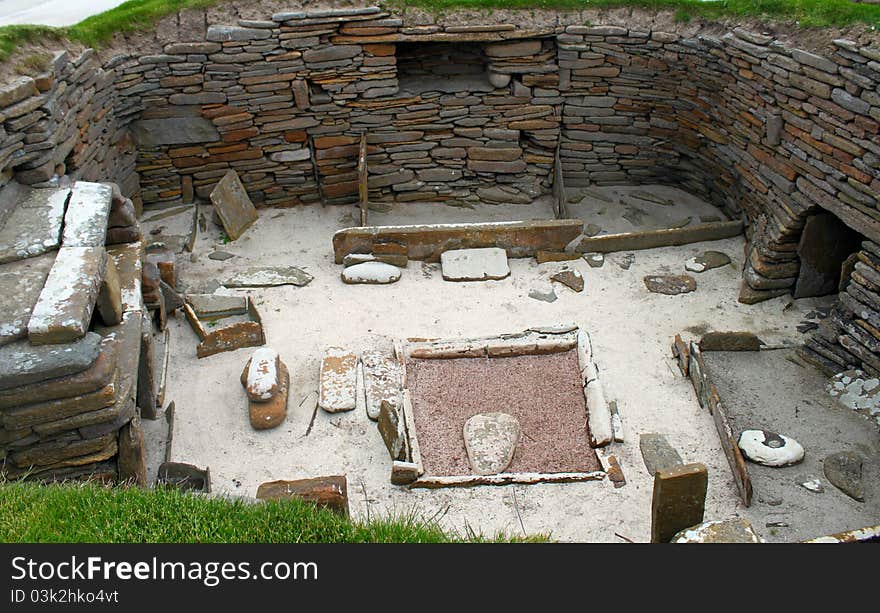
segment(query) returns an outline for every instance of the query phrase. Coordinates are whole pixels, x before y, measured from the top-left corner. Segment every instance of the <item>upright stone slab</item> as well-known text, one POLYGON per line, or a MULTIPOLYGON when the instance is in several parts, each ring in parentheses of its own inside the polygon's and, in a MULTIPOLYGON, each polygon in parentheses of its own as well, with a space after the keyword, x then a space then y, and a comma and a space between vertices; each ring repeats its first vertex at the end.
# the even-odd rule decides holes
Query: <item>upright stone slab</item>
POLYGON ((235 170, 229 170, 210 194, 210 198, 215 209, 229 238, 234 241, 239 238, 247 228, 258 219, 258 214, 235 170))
POLYGON ((109 216, 112 199, 112 189, 110 185, 81 181, 77 181, 72 189, 64 220, 64 229, 62 239, 62 245, 66 247, 103 247, 105 243, 109 216))
POLYGON ((142 273, 142 261, 143 247, 141 242, 114 246, 107 250, 108 256, 114 260, 120 283, 120 296, 123 312, 143 311, 144 309, 141 287, 142 273))
POLYGON ((475 249, 461 249, 445 251, 441 255, 442 277, 448 281, 469 281, 498 280, 506 278, 510 273, 506 251, 499 248, 479 248, 475 249))
POLYGON ((364 371, 364 380, 366 395, 366 409, 368 417, 375 421, 379 419, 382 402, 387 402, 395 408, 400 407, 402 402, 401 389, 401 376, 397 360, 378 351, 367 351, 362 354, 362 363, 364 371))
POLYGON ((120 280, 117 268, 114 259, 108 257, 105 273, 100 286, 96 306, 99 313, 105 325, 111 326, 116 325, 121 322, 124 312, 122 300, 120 280))
POLYGON ((79 373, 91 367, 97 360, 102 339, 100 335, 90 332, 77 341, 65 345, 33 346, 25 339, 0 347, 0 390, 7 390, 30 384, 79 373))
POLYGON ((0 346, 27 336, 27 327, 33 308, 37 301, 56 257, 55 253, 48 253, 40 256, 0 265, 0 346))
POLYGON ((654 480, 652 506, 651 543, 667 543, 681 530, 701 523, 703 519, 708 480, 707 468, 701 463, 684 465, 667 471, 656 471, 654 480))
POLYGON ((119 480, 143 487, 147 486, 144 437, 144 433, 140 418, 136 416, 120 429, 118 443, 118 462, 119 480))
POLYGON ((330 413, 353 410, 356 406, 356 389, 358 356, 339 347, 330 347, 326 351, 321 363, 320 380, 319 407, 330 413))
POLYGON ((28 323, 28 338, 32 344, 44 344, 67 343, 83 337, 88 329, 100 286, 105 272, 107 255, 103 247, 61 247, 28 323))
POLYGON ((37 256, 57 248, 60 244, 65 208, 70 193, 69 189, 29 189, 21 195, 17 205, 0 228, 0 264, 37 256))
POLYGON ((669 471, 683 464, 681 457, 675 449, 671 446, 663 435, 658 433, 644 433, 640 435, 640 449, 642 457, 649 474, 655 475, 657 471, 669 471))

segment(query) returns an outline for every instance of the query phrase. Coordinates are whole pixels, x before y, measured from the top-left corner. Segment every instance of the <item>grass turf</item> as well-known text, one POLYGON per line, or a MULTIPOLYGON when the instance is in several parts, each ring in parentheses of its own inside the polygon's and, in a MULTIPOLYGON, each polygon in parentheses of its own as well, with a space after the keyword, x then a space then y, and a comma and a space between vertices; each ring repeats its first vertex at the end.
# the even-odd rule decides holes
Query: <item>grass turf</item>
MULTIPOLYGON (((334 513, 297 500, 275 501, 253 504, 244 501, 185 494, 173 489, 145 489, 84 484, 43 485, 24 482, 0 483, 0 543, 66 542, 91 543, 433 543, 460 542, 506 542, 518 540, 502 535, 484 537, 467 529, 463 535, 444 532, 432 520, 420 518, 415 512, 361 523, 349 520, 334 513)), ((539 541, 546 539, 538 535, 526 540, 539 541)))
MULTIPOLYGON (((794 22, 804 27, 846 26, 861 23, 875 27, 880 26, 880 5, 853 2, 849 0, 721 0, 706 2, 699 0, 389 0, 388 5, 395 7, 413 6, 440 12, 458 9, 510 9, 523 10, 546 9, 573 10, 611 8, 630 6, 652 10, 673 10, 679 20, 686 21, 694 17, 713 19, 725 17, 742 18, 746 17, 794 22)), ((94 48, 107 44, 114 34, 147 30, 164 16, 184 8, 208 7, 227 0, 130 0, 112 9, 90 17, 75 25, 64 28, 53 28, 45 26, 13 25, 0 27, 0 61, 5 61, 20 45, 30 42, 68 39, 94 48)))

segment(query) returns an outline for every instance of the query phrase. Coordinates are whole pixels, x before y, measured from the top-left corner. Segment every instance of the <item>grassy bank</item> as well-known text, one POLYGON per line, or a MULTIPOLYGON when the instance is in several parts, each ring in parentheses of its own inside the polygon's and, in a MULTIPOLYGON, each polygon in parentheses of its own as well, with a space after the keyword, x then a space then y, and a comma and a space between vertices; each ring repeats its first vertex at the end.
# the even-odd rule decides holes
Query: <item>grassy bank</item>
POLYGON ((299 501, 268 502, 259 504, 184 494, 172 489, 147 490, 82 484, 45 486, 31 483, 14 482, 0 484, 0 542, 11 543, 53 542, 164 543, 431 543, 491 540, 506 541, 512 540, 502 536, 484 539, 474 534, 458 535, 445 533, 434 524, 412 514, 396 518, 359 523, 299 501))
MULTIPOLYGON (((721 0, 710 2, 695 0, 391 0, 386 4, 397 7, 414 6, 436 11, 450 11, 456 9, 516 9, 523 10, 546 9, 572 10, 625 7, 630 6, 653 10, 674 10, 678 19, 686 21, 694 17, 713 19, 728 17, 770 19, 797 23, 805 27, 847 26, 859 23, 880 26, 880 5, 855 3, 850 0, 721 0)), ((117 7, 86 19, 75 25, 64 28, 13 25, 0 27, 0 61, 4 61, 22 44, 39 40, 52 42, 64 38, 93 47, 105 45, 114 34, 148 30, 160 19, 183 8, 197 8, 210 6, 227 0, 130 0, 117 7)))

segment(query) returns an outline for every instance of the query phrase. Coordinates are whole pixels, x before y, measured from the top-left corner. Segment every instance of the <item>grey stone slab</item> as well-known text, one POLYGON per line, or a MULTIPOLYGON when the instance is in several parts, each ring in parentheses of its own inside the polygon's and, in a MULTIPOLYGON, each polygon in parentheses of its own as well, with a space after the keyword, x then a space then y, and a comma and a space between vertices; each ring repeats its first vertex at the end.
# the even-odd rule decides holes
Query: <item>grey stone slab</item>
POLYGON ((186 299, 198 316, 203 317, 220 317, 241 314, 247 311, 247 298, 244 296, 229 296, 213 294, 187 294, 186 299))
POLYGON ((0 265, 0 346, 27 336, 27 327, 33 308, 37 301, 56 257, 56 253, 49 253, 41 256, 0 265))
POLYGON ((258 219, 258 214, 235 170, 230 170, 219 182, 211 193, 210 198, 228 236, 231 240, 235 240, 241 236, 246 229, 258 219))
POLYGON ((146 119, 133 122, 130 128, 138 144, 149 147, 176 144, 189 144, 219 141, 220 135, 211 121, 201 117, 174 117, 161 119, 146 119))
POLYGON ((312 275, 296 267, 290 266, 288 267, 254 267, 234 275, 223 283, 226 287, 234 288, 241 287, 267 287, 285 285, 305 286, 313 279, 312 275))
POLYGON ((668 471, 678 466, 684 465, 682 459, 678 453, 668 442, 663 434, 653 433, 645 433, 640 435, 640 440, 639 442, 641 454, 646 468, 652 476, 659 470, 668 471))
POLYGON ((4 390, 29 384, 74 374, 84 371, 92 365, 98 357, 102 338, 97 334, 89 332, 81 339, 72 343, 61 345, 34 346, 24 339, 0 347, 0 389, 4 390))
POLYGON ((108 222, 112 198, 112 190, 110 185, 79 181, 73 186, 64 219, 64 228, 62 238, 62 244, 66 247, 102 247, 105 243, 108 222))
POLYGON ((498 280, 506 278, 510 273, 506 251, 500 248, 490 247, 486 248, 451 250, 443 252, 441 257, 442 274, 445 281, 469 281, 498 280))
POLYGON ((103 247, 62 247, 50 271, 28 323, 28 337, 32 344, 68 343, 83 337, 87 332, 105 269, 107 256, 103 247))
POLYGON ((0 264, 36 256, 58 248, 60 243, 65 207, 70 193, 70 189, 28 189, 23 195, 15 209, 9 214, 0 232, 0 264))

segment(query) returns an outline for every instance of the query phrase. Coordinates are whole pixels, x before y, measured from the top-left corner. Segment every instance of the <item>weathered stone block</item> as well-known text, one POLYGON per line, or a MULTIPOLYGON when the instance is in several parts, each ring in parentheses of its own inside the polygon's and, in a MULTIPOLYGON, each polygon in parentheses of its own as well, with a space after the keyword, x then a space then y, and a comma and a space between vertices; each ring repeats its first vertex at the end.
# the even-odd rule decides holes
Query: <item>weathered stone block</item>
POLYGON ((679 531, 702 522, 708 482, 708 471, 704 464, 696 463, 681 466, 667 471, 659 470, 655 473, 653 490, 652 509, 651 543, 665 543, 670 541, 679 531))

